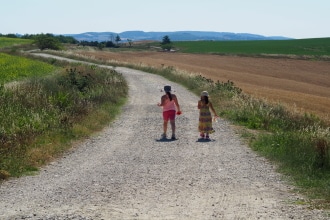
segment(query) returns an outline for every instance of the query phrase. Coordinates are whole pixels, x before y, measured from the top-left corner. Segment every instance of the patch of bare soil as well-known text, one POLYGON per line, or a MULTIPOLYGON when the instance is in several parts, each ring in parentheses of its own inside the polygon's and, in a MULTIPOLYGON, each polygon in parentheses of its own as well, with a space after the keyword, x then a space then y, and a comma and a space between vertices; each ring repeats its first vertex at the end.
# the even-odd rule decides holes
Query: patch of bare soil
POLYGON ((285 58, 260 58, 229 56, 205 55, 174 53, 152 52, 105 52, 95 51, 93 52, 81 52, 81 54, 105 60, 116 60, 118 61, 149 65, 157 67, 165 66, 171 66, 191 72, 200 74, 208 78, 225 82, 229 80, 234 82, 238 86, 246 93, 250 94, 258 98, 262 98, 272 102, 280 103, 300 112, 309 112, 314 113, 330 121, 330 61, 321 61, 301 60, 285 58))

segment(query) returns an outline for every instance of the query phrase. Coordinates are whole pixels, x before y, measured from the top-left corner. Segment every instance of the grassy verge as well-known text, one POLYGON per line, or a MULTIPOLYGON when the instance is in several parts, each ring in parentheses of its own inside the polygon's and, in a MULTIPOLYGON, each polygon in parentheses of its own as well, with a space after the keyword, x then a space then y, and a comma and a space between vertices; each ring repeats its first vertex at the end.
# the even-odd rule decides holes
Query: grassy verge
POLYGON ((4 85, 0 87, 0 109, 1 113, 0 118, 0 179, 5 179, 11 176, 20 176, 30 172, 37 170, 39 166, 48 162, 58 156, 71 147, 71 141, 85 137, 100 129, 117 115, 126 98, 128 89, 126 82, 122 75, 112 70, 99 68, 95 66, 90 66, 78 64, 68 64, 59 72, 42 77, 33 77, 15 84, 4 85))

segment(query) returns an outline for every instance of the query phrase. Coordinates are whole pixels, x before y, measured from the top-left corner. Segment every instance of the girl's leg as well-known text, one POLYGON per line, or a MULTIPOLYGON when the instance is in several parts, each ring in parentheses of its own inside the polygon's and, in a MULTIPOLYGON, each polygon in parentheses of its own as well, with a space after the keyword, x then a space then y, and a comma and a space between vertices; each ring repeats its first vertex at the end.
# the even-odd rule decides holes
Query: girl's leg
POLYGON ((166 112, 163 112, 163 131, 162 138, 166 138, 167 128, 169 117, 168 115, 168 111, 164 111, 166 112))
POLYGON ((175 131, 176 127, 175 124, 175 120, 170 120, 171 127, 172 131, 172 137, 176 138, 175 137, 175 131))
POLYGON ((175 124, 175 119, 176 111, 170 111, 169 114, 169 118, 171 126, 172 133, 172 137, 170 138, 175 139, 176 139, 175 134, 176 127, 175 124))
POLYGON ((163 127, 163 132, 166 136, 167 130, 168 121, 164 120, 163 127))

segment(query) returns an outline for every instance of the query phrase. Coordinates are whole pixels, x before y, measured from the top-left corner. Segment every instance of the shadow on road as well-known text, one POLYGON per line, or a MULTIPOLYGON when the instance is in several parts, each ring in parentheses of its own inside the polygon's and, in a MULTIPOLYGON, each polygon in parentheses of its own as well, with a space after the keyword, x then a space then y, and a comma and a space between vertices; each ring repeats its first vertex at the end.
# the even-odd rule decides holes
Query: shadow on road
POLYGON ((202 142, 203 143, 212 142, 216 141, 214 139, 210 139, 198 138, 199 139, 195 142, 202 142))
POLYGON ((157 142, 172 142, 177 140, 179 139, 172 139, 162 138, 160 139, 156 139, 157 142))

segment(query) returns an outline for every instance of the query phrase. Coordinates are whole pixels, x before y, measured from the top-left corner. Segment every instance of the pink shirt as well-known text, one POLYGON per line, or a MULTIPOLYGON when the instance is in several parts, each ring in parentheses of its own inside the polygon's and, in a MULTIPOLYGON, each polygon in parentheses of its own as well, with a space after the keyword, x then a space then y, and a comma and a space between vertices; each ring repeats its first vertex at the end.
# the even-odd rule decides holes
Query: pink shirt
POLYGON ((176 109, 175 103, 173 99, 172 100, 171 102, 169 99, 166 99, 165 104, 163 106, 163 112, 173 110, 175 111, 176 109))

